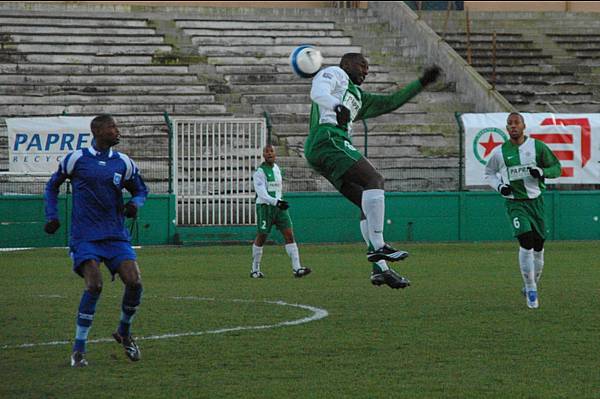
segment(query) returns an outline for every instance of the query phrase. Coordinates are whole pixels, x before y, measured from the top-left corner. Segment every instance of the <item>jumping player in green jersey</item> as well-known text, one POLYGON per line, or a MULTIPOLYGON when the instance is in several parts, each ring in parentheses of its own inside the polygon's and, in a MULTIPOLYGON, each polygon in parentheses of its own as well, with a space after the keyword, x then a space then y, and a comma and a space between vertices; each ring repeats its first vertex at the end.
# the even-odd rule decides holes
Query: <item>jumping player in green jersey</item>
POLYGON ((361 209, 361 232, 369 248, 367 260, 374 263, 371 281, 374 285, 386 284, 392 288, 405 288, 411 283, 388 267, 386 261, 395 262, 406 258, 409 253, 394 248, 385 243, 383 236, 384 218, 384 178, 375 168, 352 144, 352 121, 371 118, 394 111, 419 93, 427 85, 435 81, 440 73, 439 67, 428 68, 421 77, 395 93, 387 95, 378 95, 365 92, 359 87, 368 75, 368 61, 360 53, 347 53, 342 57, 339 67, 333 66, 322 69, 313 79, 311 91, 312 107, 310 117, 310 131, 304 147, 305 156, 310 166, 334 185, 339 192, 361 209))
POLYGON ((264 161, 253 175, 253 179, 256 196, 257 234, 252 247, 253 262, 250 277, 255 278, 263 278, 264 274, 259 270, 263 252, 263 246, 274 224, 282 234, 285 241, 285 249, 292 261, 293 275, 298 278, 310 274, 312 269, 301 266, 298 248, 294 238, 291 219, 288 212, 289 204, 282 199, 282 172, 275 162, 276 156, 274 147, 269 144, 264 147, 263 152, 264 161))
POLYGON ((544 179, 560 177, 561 171, 561 166, 559 161, 547 145, 540 141, 524 135, 524 131, 526 127, 523 116, 519 113, 514 112, 509 114, 506 127, 510 137, 503 145, 494 150, 485 168, 485 174, 487 182, 506 199, 506 210, 511 223, 514 235, 519 240, 519 264, 525 286, 523 292, 526 297, 527 307, 534 309, 539 307, 538 290, 537 285, 541 276, 544 264, 544 249, 545 233, 543 193, 546 187, 544 179))

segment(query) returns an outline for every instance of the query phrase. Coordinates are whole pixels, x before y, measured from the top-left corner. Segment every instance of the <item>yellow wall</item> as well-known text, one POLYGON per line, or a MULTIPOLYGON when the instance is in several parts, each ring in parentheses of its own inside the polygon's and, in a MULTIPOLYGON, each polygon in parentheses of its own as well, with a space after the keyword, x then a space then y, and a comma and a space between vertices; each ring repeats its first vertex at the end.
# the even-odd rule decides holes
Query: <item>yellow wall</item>
POLYGON ((472 11, 532 11, 583 12, 585 11, 600 12, 600 1, 513 1, 464 1, 465 9, 472 11))

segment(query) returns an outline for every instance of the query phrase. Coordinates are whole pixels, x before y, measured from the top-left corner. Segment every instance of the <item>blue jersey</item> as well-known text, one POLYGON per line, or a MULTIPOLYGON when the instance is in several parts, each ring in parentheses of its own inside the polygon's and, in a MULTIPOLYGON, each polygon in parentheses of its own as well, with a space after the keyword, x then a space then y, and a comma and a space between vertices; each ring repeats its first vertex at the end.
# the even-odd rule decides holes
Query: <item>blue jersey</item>
POLYGON ((57 199, 60 185, 67 179, 71 180, 73 201, 72 218, 69 245, 73 246, 83 241, 91 241, 108 239, 119 240, 130 240, 130 235, 125 227, 123 210, 124 208, 122 191, 123 187, 133 195, 132 200, 138 208, 143 205, 148 194, 147 188, 140 175, 136 165, 127 155, 108 149, 102 153, 91 147, 70 152, 60 163, 58 169, 51 177, 46 186, 45 195, 45 212, 47 220, 58 219, 57 199))

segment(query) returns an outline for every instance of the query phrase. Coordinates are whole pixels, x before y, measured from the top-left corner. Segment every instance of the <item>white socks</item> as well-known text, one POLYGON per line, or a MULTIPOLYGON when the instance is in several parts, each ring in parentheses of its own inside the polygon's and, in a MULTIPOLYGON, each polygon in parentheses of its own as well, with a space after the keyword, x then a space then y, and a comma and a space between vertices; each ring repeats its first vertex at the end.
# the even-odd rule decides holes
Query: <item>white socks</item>
POLYGON ((260 271, 260 264, 263 252, 263 247, 260 247, 256 246, 253 242, 252 249, 252 255, 253 259, 252 266, 252 272, 255 272, 260 271))
POLYGON ((539 252, 534 251, 533 253, 533 257, 534 271, 536 285, 539 281, 543 270, 544 264, 544 249, 543 249, 539 252))
POLYGON ((299 253, 298 248, 296 242, 289 244, 285 244, 285 249, 290 258, 292 262, 292 264, 293 270, 297 270, 301 268, 299 253))
POLYGON ((527 249, 520 247, 519 250, 519 261, 521 272, 525 286, 527 292, 537 289, 535 277, 534 262, 534 253, 533 249, 527 249))
MULTIPOLYGON (((368 229, 368 223, 366 219, 360 221, 360 230, 363 237, 368 247, 370 245, 368 229)), ((376 263, 382 271, 385 271, 389 269, 385 260, 381 260, 377 262, 376 263)))
MULTIPOLYGON (((297 270, 301 268, 299 253, 298 248, 296 243, 285 244, 285 249, 291 260, 293 269, 297 270)), ((254 244, 252 246, 252 255, 253 259, 252 266, 252 272, 260 271, 260 264, 263 253, 263 247, 259 247, 254 244)))
POLYGON ((384 246, 383 230, 384 224, 385 205, 384 190, 380 189, 372 189, 368 190, 364 190, 362 194, 361 206, 363 212, 366 216, 368 223, 368 237, 375 250, 379 249, 384 246))

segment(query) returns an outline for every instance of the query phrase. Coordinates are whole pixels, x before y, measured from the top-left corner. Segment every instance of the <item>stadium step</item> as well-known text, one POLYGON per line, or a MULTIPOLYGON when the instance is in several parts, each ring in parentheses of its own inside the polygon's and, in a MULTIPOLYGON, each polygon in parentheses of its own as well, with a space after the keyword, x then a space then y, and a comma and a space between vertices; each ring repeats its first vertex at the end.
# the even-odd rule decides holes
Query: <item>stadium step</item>
POLYGON ((20 64, 14 63, 0 63, 0 73, 39 74, 67 74, 71 75, 94 74, 120 74, 135 75, 139 74, 166 75, 176 74, 180 75, 189 73, 189 67, 186 65, 123 65, 118 64, 114 65, 80 64, 64 64, 42 63, 37 64, 33 63, 20 64))
POLYGON ((92 95, 107 94, 126 94, 130 95, 163 94, 167 93, 170 95, 181 94, 208 94, 209 90, 206 85, 198 84, 148 84, 140 85, 115 83, 111 84, 99 84, 94 81, 91 85, 80 84, 70 85, 57 83, 55 84, 42 83, 32 84, 16 84, 4 83, 0 84, 0 93, 11 95, 21 94, 25 96, 32 95, 42 96, 49 95, 82 94, 92 95))
POLYGON ((12 74, 5 73, 0 76, 0 83, 28 84, 38 84, 45 83, 54 84, 62 82, 68 84, 84 84, 88 85, 99 84, 140 84, 144 83, 153 84, 179 84, 188 83, 193 84, 198 83, 197 77, 192 74, 177 74, 163 75, 149 74, 145 75, 137 74, 133 75, 117 74, 94 74, 68 75, 46 74, 42 75, 12 74))
POLYGON ((121 45, 124 43, 131 45, 164 44, 164 40, 162 36, 151 34, 126 34, 118 35, 96 34, 67 34, 49 33, 45 34, 35 33, 28 34, 11 32, 6 35, 3 41, 13 43, 31 44, 40 43, 68 43, 68 45, 76 44, 85 44, 90 43, 106 45, 111 44, 121 45))

